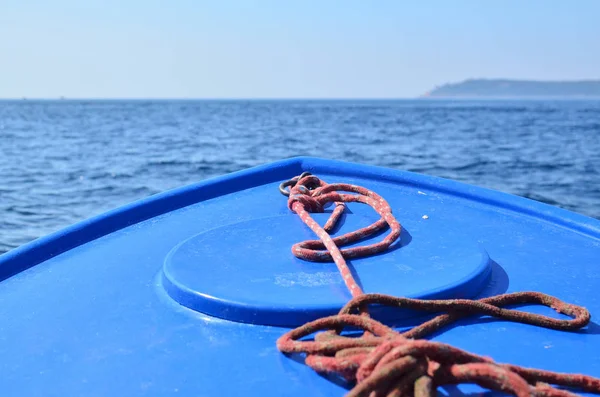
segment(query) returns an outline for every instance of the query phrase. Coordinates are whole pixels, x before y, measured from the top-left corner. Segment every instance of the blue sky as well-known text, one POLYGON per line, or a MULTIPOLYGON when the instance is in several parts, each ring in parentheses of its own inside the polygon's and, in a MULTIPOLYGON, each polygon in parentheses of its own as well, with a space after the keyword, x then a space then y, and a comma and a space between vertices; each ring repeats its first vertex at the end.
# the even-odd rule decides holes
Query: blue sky
POLYGON ((174 98, 380 98, 417 96, 440 84, 472 77, 540 79, 573 79, 600 78, 600 1, 514 0, 345 1, 279 0, 248 1, 154 0, 0 0, 0 97, 174 98))

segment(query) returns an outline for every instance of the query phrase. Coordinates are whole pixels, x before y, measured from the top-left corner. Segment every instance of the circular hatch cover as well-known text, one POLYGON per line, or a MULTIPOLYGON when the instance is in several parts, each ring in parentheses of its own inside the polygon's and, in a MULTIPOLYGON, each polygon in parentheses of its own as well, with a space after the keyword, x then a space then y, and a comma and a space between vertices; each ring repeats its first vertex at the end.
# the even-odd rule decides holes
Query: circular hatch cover
MULTIPOLYGON (((295 326, 325 316, 335 314, 351 298, 334 262, 319 263, 300 260, 292 255, 291 246, 300 241, 315 238, 313 233, 293 214, 247 221, 215 228, 192 237, 177 245, 166 257, 163 269, 163 285, 171 297, 180 304, 208 315, 233 321, 264 325, 295 326)), ((422 220, 404 230, 399 241, 387 252, 375 256, 348 261, 364 291, 416 298, 433 298, 442 299, 475 297, 487 283, 491 271, 488 254, 477 243, 465 240, 460 232, 431 220, 422 220)), ((417 315, 408 311, 387 308, 373 308, 372 313, 381 320, 397 320, 417 315)), ((368 225, 373 219, 351 214, 345 220, 336 235, 368 225)), ((314 219, 322 225, 330 214, 313 214, 314 219)), ((369 239, 356 245, 371 244, 369 239)), ((383 236, 373 237, 379 241, 383 236)))

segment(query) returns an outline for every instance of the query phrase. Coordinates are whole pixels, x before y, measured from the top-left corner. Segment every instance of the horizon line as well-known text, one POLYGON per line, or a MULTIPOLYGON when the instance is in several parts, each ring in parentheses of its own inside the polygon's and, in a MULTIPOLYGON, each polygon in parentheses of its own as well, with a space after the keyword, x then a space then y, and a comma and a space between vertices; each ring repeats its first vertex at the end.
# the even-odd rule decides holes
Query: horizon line
POLYGON ((224 100, 228 101, 243 100, 391 100, 414 99, 425 98, 420 96, 376 97, 173 97, 169 96, 161 97, 111 97, 93 97, 75 96, 71 97, 65 96, 41 97, 32 97, 23 96, 19 97, 0 97, 0 100, 13 100, 17 101, 26 100, 186 100, 211 101, 224 100))
POLYGON ((389 101, 412 100, 434 101, 437 100, 544 100, 600 99, 600 96, 573 95, 541 96, 435 96, 421 95, 414 97, 343 97, 338 98, 334 97, 67 97, 63 96, 53 97, 0 97, 0 101, 22 102, 33 101, 389 101))

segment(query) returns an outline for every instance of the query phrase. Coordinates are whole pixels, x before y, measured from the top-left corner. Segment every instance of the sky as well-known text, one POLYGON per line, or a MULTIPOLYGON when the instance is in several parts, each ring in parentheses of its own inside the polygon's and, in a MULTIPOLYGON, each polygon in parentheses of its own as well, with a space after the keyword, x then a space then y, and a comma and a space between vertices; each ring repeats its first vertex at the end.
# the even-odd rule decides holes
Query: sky
POLYGON ((183 0, 0 0, 0 98, 245 98, 401 98, 418 96, 441 84, 472 78, 504 78, 550 80, 600 79, 600 0, 561 1, 557 0, 425 0, 421 1, 379 0, 303 0, 221 1, 183 0))

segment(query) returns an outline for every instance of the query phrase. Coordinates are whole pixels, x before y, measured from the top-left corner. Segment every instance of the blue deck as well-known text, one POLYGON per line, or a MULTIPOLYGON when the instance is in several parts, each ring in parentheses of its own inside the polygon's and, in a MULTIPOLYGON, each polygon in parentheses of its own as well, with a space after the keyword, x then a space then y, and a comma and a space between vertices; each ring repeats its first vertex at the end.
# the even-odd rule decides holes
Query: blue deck
MULTIPOLYGON (((441 179, 386 169, 311 158, 295 158, 239 172, 158 195, 84 222, 0 256, 0 379, 4 396, 195 396, 236 395, 341 396, 347 389, 277 351, 275 341, 288 329, 283 325, 296 322, 284 300, 306 299, 302 294, 279 298, 268 292, 298 281, 293 269, 281 268, 278 280, 254 284, 237 270, 230 273, 237 289, 266 289, 266 293, 240 298, 244 304, 253 301, 258 310, 211 317, 196 310, 224 310, 173 290, 164 277, 174 277, 192 289, 211 288, 215 294, 224 294, 220 304, 230 305, 236 296, 215 282, 206 284, 200 274, 227 282, 228 272, 214 263, 221 255, 231 258, 266 261, 268 256, 253 257, 251 240, 242 248, 223 238, 221 250, 211 252, 200 273, 177 267, 176 271, 168 267, 178 248, 200 235, 219 242, 213 231, 233 225, 251 225, 256 236, 277 229, 286 241, 299 236, 311 237, 287 207, 286 199, 277 192, 278 183, 307 170, 330 182, 350 182, 373 189, 389 201, 396 217, 413 239, 388 256, 352 261, 368 292, 384 292, 417 296, 443 289, 450 295, 457 290, 426 283, 449 269, 443 262, 436 267, 434 258, 426 262, 428 267, 420 268, 401 264, 403 250, 416 256, 419 248, 436 247, 419 242, 430 233, 447 237, 451 247, 461 246, 474 257, 462 263, 456 252, 444 251, 463 274, 454 284, 463 282, 469 266, 482 276, 458 291, 472 297, 519 291, 540 291, 589 309, 593 322, 583 331, 567 333, 500 321, 463 320, 434 339, 504 362, 565 372, 579 372, 600 377, 600 326, 593 321, 600 315, 600 221, 533 201, 441 179), (369 282, 367 269, 379 260, 390 279, 385 291, 378 290, 377 280, 369 282), (266 314, 260 309, 279 303, 284 311, 266 314), (290 220, 290 235, 279 224, 283 216, 290 220), (264 316, 253 324, 247 313, 264 316), (269 325, 282 316, 289 315, 281 324, 269 325)), ((315 304, 308 316, 326 313, 348 297, 341 295, 329 299, 323 288, 338 288, 334 265, 330 263, 306 266, 309 281, 298 291, 322 288, 308 304, 315 304), (325 273, 311 284, 310 274, 325 273)), ((378 219, 368 207, 355 204, 343 230, 355 228, 354 217, 370 221, 378 219)), ((293 257, 287 244, 268 262, 272 273, 278 261, 293 257)), ((480 390, 473 386, 443 389, 444 394, 459 395, 480 390)), ((537 313, 553 313, 547 308, 534 308, 537 313)))

